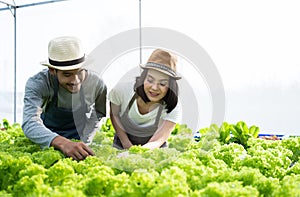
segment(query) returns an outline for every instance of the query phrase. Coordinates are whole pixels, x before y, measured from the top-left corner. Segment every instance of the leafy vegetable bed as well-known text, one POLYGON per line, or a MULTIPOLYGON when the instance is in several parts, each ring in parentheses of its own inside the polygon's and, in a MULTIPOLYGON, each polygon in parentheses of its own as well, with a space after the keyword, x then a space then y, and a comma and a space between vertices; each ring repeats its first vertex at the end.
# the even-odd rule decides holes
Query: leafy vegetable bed
POLYGON ((96 154, 78 162, 64 156, 58 151, 51 148, 42 150, 25 137, 19 124, 10 125, 5 119, 2 123, 0 133, 0 196, 60 196, 64 197, 73 196, 147 196, 151 197, 158 196, 164 197, 189 196, 194 197, 198 196, 213 197, 223 196, 238 197, 242 196, 247 197, 263 196, 267 197, 300 196, 300 165, 298 161, 300 149, 300 138, 288 138, 280 140, 268 140, 257 138, 259 130, 256 126, 248 127, 243 121, 236 124, 223 123, 220 127, 215 125, 200 130, 201 138, 195 140, 191 131, 184 125, 177 125, 169 140, 169 147, 150 151, 139 146, 134 146, 128 150, 130 154, 126 157, 118 157, 120 151, 111 147, 114 131, 108 118, 96 136, 94 142, 91 146, 96 154))

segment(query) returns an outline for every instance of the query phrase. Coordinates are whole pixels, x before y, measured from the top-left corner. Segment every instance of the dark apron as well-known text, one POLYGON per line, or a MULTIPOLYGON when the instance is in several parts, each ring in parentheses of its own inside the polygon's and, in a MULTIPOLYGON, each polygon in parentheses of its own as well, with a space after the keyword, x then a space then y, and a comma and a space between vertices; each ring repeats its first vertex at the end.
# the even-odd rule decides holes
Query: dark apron
POLYGON ((58 107, 57 102, 58 104, 58 90, 59 86, 58 79, 55 77, 53 81, 54 87, 54 95, 51 102, 47 103, 46 109, 41 115, 41 117, 45 126, 52 131, 60 135, 69 139, 80 139, 80 135, 79 135, 78 131, 82 132, 85 126, 86 120, 87 105, 84 100, 83 88, 81 86, 80 93, 81 107, 74 111, 71 109, 67 109, 58 107))
MULTIPOLYGON (((128 113, 134 101, 137 97, 136 93, 130 101, 125 111, 121 117, 120 116, 120 121, 129 139, 133 145, 143 145, 147 143, 154 134, 157 131, 159 122, 163 108, 162 104, 161 106, 160 104, 159 108, 154 125, 145 126, 141 126, 136 124, 129 118, 128 113)), ((115 134, 114 138, 114 142, 113 146, 116 148, 120 149, 124 149, 120 140, 118 136, 115 134)), ((162 147, 166 147, 168 143, 164 142, 161 146, 162 147)))

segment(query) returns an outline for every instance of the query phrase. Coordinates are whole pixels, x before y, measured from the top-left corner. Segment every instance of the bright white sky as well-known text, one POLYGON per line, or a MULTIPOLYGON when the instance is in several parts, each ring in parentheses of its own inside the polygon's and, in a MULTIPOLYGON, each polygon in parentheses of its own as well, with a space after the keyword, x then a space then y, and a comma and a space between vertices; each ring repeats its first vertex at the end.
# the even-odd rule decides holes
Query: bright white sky
MULTIPOLYGON (((295 132, 299 131, 298 125, 300 108, 298 103, 300 95, 300 88, 299 84, 300 76, 300 30, 299 26, 300 14, 300 2, 296 0, 225 0, 142 0, 142 27, 161 27, 170 29, 180 32, 193 39, 204 48, 214 62, 222 78, 226 95, 226 115, 225 120, 232 124, 242 119, 249 125, 257 125, 265 132, 295 132)), ((39 62, 47 58, 47 42, 54 37, 62 35, 73 35, 81 38, 89 53, 103 41, 118 33, 138 27, 139 0, 70 0, 68 1, 18 9, 17 14, 17 91, 22 94, 26 80, 41 69, 39 62)), ((13 15, 7 10, 0 12, 0 65, 2 69, 0 76, 0 90, 2 95, 6 95, 4 99, 9 105, 0 105, 0 118, 6 118, 12 120, 13 84, 13 15), (10 96, 4 94, 9 92, 10 96)), ((211 112, 211 104, 208 90, 201 76, 193 75, 189 81, 195 84, 195 88, 199 94, 200 128, 210 125, 211 112)), ((116 80, 108 73, 104 77, 109 87, 113 85, 116 80)), ((17 101, 19 105, 17 122, 21 122, 21 113, 22 97, 18 96, 17 101)), ((116 60, 115 65, 123 64, 125 60, 116 60)), ((29 2, 20 0, 16 2, 20 5, 29 2)), ((182 60, 182 66, 188 64, 182 60)), ((146 55, 142 61, 146 61, 146 55)))

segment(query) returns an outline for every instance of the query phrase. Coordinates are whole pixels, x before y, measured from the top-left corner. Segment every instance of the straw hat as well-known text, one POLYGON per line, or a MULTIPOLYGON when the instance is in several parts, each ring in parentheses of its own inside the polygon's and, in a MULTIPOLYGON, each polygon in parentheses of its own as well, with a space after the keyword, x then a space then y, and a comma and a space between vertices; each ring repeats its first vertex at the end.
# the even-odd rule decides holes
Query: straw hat
POLYGON ((167 51, 160 49, 155 49, 149 58, 146 64, 144 65, 141 64, 140 67, 144 69, 153 69, 161 72, 168 75, 176 80, 181 79, 181 77, 177 75, 176 70, 177 57, 173 54, 167 51))
POLYGON ((66 36, 62 36, 64 37, 58 37, 51 40, 48 45, 48 60, 41 62, 42 65, 52 68, 60 70, 70 70, 77 69, 83 67, 86 62, 87 59, 82 46, 81 42, 78 38, 74 37, 66 36))

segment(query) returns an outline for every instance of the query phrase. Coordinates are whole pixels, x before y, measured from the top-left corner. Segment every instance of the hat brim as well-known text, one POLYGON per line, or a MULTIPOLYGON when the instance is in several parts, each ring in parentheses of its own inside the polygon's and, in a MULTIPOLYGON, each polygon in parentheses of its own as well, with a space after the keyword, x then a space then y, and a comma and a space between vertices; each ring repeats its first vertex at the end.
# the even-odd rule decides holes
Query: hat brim
POLYGON ((138 65, 143 69, 151 69, 156 70, 169 76, 177 80, 181 79, 183 77, 181 77, 177 75, 175 76, 164 70, 158 68, 152 67, 147 66, 147 65, 142 64, 138 65))
POLYGON ((73 70, 85 67, 92 63, 93 61, 93 59, 89 57, 86 57, 84 62, 77 64, 69 66, 56 66, 49 63, 49 60, 44 61, 40 62, 41 65, 46 66, 50 68, 53 68, 59 70, 73 70))

